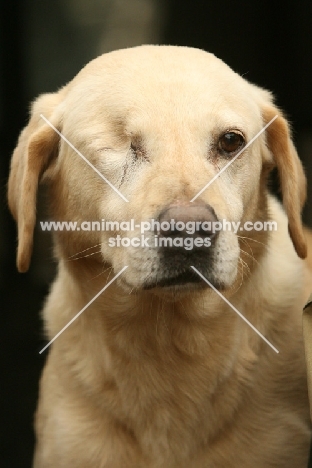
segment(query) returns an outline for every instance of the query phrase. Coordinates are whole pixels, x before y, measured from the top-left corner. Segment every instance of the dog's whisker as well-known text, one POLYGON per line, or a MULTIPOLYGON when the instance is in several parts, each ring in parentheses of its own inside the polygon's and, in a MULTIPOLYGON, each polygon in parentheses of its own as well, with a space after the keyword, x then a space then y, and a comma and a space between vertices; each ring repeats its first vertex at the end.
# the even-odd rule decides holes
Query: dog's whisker
POLYGON ((244 242, 249 246, 248 241, 251 241, 260 245, 264 247, 265 248, 267 248, 267 245, 264 243, 255 239, 249 237, 239 236, 237 237, 242 240, 244 242))
POLYGON ((136 288, 133 286, 130 290, 128 294, 129 295, 131 295, 136 288))
POLYGON ((68 256, 68 260, 71 259, 76 256, 87 251, 95 248, 101 246, 99 245, 103 245, 103 242, 97 244, 87 248, 70 256, 69 258, 68 256))
POLYGON ((247 275, 247 276, 251 274, 251 270, 248 264, 240 257, 239 260, 239 262, 242 268, 243 271, 245 267, 245 270, 246 268, 248 274, 247 275))
POLYGON ((110 269, 107 279, 107 284, 109 282, 110 276, 113 271, 113 267, 110 267, 110 269))
POLYGON ((247 240, 247 238, 241 237, 239 235, 239 238, 244 245, 248 247, 252 255, 253 255, 253 251, 251 246, 249 244, 247 240))
POLYGON ((268 252, 278 253, 277 249, 272 248, 271 244, 270 246, 262 242, 255 239, 249 237, 239 236, 238 237, 243 240, 244 238, 246 242, 249 241, 251 241, 259 244, 263 246, 264 249, 268 252))
POLYGON ((106 268, 98 274, 93 277, 89 280, 87 281, 91 281, 97 278, 102 275, 107 271, 110 269, 112 269, 112 267, 110 266, 106 268))
POLYGON ((97 254, 101 253, 101 250, 88 254, 75 258, 71 258, 66 261, 69 262, 70 262, 79 260, 85 258, 90 257, 97 254))
POLYGON ((241 280, 240 282, 235 289, 234 291, 232 286, 231 290, 233 291, 233 295, 234 295, 239 291, 242 286, 244 282, 245 275, 244 274, 244 263, 239 263, 238 268, 239 271, 241 276, 241 280))
POLYGON ((240 273, 240 278, 241 276, 240 283, 236 286, 235 282, 230 288, 229 288, 232 293, 232 295, 235 295, 240 289, 243 286, 245 278, 246 278, 251 275, 251 271, 247 263, 245 262, 240 258, 239 257, 238 269, 238 273, 240 273), (247 274, 243 272, 246 268, 247 270, 247 274), (235 286, 235 290, 234 288, 235 286))
MULTIPOLYGON (((247 237, 238 236, 245 245, 248 246, 252 253, 253 258, 254 256, 254 254, 252 248, 249 244, 248 241, 252 241, 258 243, 263 246, 265 251, 269 253, 272 252, 277 252, 277 250, 267 246, 267 245, 261 242, 251 238, 247 237)), ((240 250, 245 253, 247 256, 247 252, 242 249, 240 250)))
MULTIPOLYGON (((258 261, 253 254, 254 253, 250 254, 249 253, 242 249, 241 250, 241 254, 244 255, 245 255, 253 261, 251 262, 257 263, 255 264, 259 265, 259 262, 258 261)), ((250 271, 250 269, 248 265, 246 262, 246 267, 247 265, 249 269, 250 271)), ((244 260, 240 257, 240 258, 242 261, 244 260)))

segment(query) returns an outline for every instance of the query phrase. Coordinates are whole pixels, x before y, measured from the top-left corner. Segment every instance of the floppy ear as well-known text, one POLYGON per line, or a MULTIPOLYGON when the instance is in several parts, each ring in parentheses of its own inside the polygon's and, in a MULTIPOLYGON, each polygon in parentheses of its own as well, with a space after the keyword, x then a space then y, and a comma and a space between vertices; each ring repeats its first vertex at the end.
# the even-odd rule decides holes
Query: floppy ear
POLYGON ((59 138, 58 135, 40 116, 41 113, 52 122, 54 126, 58 126, 55 118, 53 118, 53 111, 60 100, 59 94, 46 94, 41 96, 34 102, 29 123, 26 128, 22 131, 12 157, 10 174, 8 185, 8 201, 10 209, 18 225, 18 238, 17 267, 20 272, 24 272, 28 271, 32 251, 33 239, 33 233, 35 224, 36 212, 36 199, 38 184, 42 175, 52 159, 57 154, 59 138))
POLYGON ((303 168, 291 138, 289 126, 285 118, 282 116, 280 111, 272 105, 263 106, 262 112, 265 123, 268 123, 274 116, 279 115, 267 129, 267 143, 272 153, 278 170, 281 187, 283 203, 288 217, 289 227, 289 233, 296 251, 300 258, 305 258, 307 255, 307 246, 303 231, 301 216, 301 211, 306 199, 306 179, 303 168))

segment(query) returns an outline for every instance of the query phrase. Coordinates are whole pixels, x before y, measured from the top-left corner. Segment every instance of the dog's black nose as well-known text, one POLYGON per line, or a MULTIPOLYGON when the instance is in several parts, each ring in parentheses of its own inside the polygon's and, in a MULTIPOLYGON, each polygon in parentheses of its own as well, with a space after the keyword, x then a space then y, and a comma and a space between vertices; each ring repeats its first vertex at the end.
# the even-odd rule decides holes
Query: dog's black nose
POLYGON ((217 217, 213 209, 210 205, 198 202, 198 203, 189 203, 174 204, 169 206, 164 210, 161 213, 158 219, 160 228, 158 231, 159 236, 174 238, 205 238, 209 237, 212 240, 216 235, 214 228, 214 224, 218 221, 217 217))
MULTIPOLYGON (((186 202, 180 202, 174 203, 166 207, 160 214, 157 219, 158 223, 155 233, 156 244, 159 250, 161 273, 157 279, 157 286, 161 286, 165 287, 193 283, 202 283, 201 278, 189 267, 194 266, 202 270, 207 269, 207 265, 211 262, 213 252, 214 242, 219 231, 215 229, 214 223, 218 222, 217 216, 211 206, 200 201, 196 203, 186 202)), ((154 283, 151 285, 147 284, 146 288, 154 287, 154 283)))

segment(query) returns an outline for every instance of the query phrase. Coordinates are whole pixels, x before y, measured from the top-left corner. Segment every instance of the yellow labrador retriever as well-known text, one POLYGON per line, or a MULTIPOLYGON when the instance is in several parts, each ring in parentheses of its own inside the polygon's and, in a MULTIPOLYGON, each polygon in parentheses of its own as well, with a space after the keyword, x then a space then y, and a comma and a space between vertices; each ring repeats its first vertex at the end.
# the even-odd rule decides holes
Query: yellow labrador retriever
POLYGON ((212 54, 191 48, 162 46, 146 46, 104 54, 87 65, 71 82, 55 94, 44 94, 34 103, 29 124, 22 133, 13 156, 9 186, 9 205, 18 225, 18 269, 26 272, 31 256, 37 186, 41 179, 48 184, 51 219, 60 222, 75 222, 76 229, 54 231, 58 273, 43 310, 46 335, 51 341, 78 313, 82 313, 52 342, 42 378, 36 421, 35 468, 306 468, 311 435, 301 325, 301 310, 310 291, 307 263, 307 240, 299 217, 305 198, 305 177, 284 117, 274 105, 270 93, 247 82, 212 54), (284 208, 268 193, 267 178, 274 165, 279 170, 284 208), (276 229, 260 229, 267 221, 275 223, 276 229))

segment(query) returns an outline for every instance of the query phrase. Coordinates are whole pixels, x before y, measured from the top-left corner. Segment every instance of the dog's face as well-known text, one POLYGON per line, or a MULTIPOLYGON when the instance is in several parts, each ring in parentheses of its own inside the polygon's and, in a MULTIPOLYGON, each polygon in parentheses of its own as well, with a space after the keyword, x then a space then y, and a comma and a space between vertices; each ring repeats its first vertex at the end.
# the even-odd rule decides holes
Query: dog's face
MULTIPOLYGON (((229 230, 214 231, 210 226, 223 220, 237 223, 263 221, 268 218, 266 203, 266 180, 269 170, 276 164, 279 170, 285 206, 289 219, 290 234, 299 256, 304 257, 306 249, 299 215, 305 198, 305 180, 299 160, 290 139, 287 123, 272 104, 269 93, 248 83, 213 55, 194 49, 160 46, 145 46, 104 55, 87 65, 72 82, 56 94, 43 96, 35 103, 30 124, 24 131, 14 155, 9 186, 9 200, 12 211, 19 223, 19 242, 18 264, 21 272, 28 268, 34 217, 37 178, 43 175, 50 180, 52 213, 56 221, 109 221, 119 223, 114 231, 81 231, 57 234, 57 244, 62 255, 68 256, 101 243, 101 257, 96 260, 113 266, 115 273, 127 264, 127 269, 120 278, 121 284, 130 289, 146 289, 179 290, 207 286, 190 267, 195 266, 209 282, 219 288, 230 288, 240 276, 239 267, 242 261, 250 265, 247 252, 243 258, 245 232, 229 230), (101 174, 122 193, 127 202, 109 185, 47 124, 38 116, 42 113, 101 174), (275 115, 279 116, 254 142, 249 143, 275 115), (119 224, 134 221, 134 225, 121 228, 119 224), (212 183, 198 196, 199 191, 213 178, 212 183), (235 157, 233 164, 225 167, 235 157)), ((261 246, 266 234, 257 234, 261 246)))

